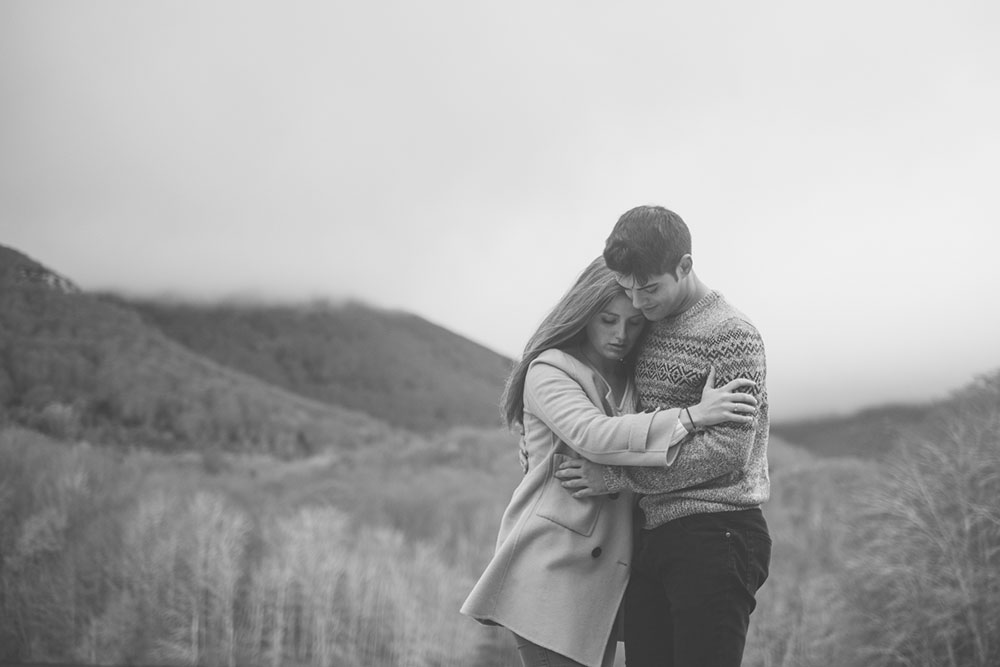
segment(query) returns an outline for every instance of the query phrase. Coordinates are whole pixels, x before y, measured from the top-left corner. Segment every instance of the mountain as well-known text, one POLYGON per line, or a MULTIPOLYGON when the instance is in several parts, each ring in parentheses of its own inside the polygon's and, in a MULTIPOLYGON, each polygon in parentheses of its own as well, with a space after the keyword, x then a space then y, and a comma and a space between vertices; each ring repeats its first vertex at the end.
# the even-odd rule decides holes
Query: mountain
POLYGON ((3 421, 19 423, 62 437, 85 439, 168 450, 217 448, 229 450, 265 452, 290 457, 332 447, 352 447, 365 442, 400 440, 400 432, 364 413, 300 396, 194 353, 151 326, 131 309, 79 291, 71 282, 19 252, 0 246, 0 403, 3 421))
POLYGON ((983 396, 997 395, 1000 384, 1000 370, 995 370, 979 377, 967 387, 942 400, 919 404, 894 404, 870 407, 846 416, 817 417, 771 424, 771 434, 803 448, 814 454, 827 457, 853 456, 865 459, 885 459, 898 443, 916 433, 933 438, 945 438, 944 424, 954 422, 955 411, 981 409, 975 405, 983 400, 983 396))
POLYGON ((445 430, 456 426, 500 427, 498 401, 512 362, 501 355, 412 314, 381 310, 356 303, 337 306, 320 303, 304 305, 262 305, 232 303, 211 305, 107 297, 140 313, 144 320, 198 354, 289 391, 322 402, 360 410, 392 425, 425 433, 445 430))

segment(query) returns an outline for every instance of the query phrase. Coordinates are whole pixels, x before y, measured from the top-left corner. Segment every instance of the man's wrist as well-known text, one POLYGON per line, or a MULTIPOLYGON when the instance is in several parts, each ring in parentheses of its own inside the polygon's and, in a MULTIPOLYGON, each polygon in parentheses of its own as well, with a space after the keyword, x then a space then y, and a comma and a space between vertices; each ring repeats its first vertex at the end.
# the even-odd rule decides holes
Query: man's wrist
POLYGON ((625 486, 621 469, 617 466, 604 466, 602 474, 604 483, 608 493, 614 493, 623 490, 625 486))

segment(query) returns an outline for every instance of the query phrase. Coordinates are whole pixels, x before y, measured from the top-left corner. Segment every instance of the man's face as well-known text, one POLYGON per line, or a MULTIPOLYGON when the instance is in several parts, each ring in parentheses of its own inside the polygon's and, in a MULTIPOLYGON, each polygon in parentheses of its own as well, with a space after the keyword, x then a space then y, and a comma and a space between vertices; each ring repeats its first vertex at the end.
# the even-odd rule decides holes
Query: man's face
POLYGON ((631 300, 635 308, 639 309, 647 320, 658 321, 674 313, 683 304, 684 294, 680 281, 669 273, 649 276, 646 282, 638 284, 633 276, 615 273, 616 279, 631 300))

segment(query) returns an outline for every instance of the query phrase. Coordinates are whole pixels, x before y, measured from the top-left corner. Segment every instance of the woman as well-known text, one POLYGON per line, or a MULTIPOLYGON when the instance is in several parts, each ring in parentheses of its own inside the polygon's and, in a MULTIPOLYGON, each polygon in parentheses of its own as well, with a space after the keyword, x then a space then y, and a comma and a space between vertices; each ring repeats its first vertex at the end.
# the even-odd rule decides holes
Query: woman
POLYGON ((566 459, 582 457, 598 463, 619 465, 668 466, 675 460, 682 440, 693 427, 748 420, 755 410, 753 397, 733 391, 749 380, 735 380, 722 388, 713 388, 711 373, 699 404, 686 408, 635 414, 636 402, 631 376, 635 345, 646 323, 599 257, 591 263, 527 343, 523 357, 509 377, 501 404, 505 420, 512 429, 523 430, 522 451, 527 470, 503 515, 495 555, 460 610, 484 623, 503 625, 514 633, 524 667, 536 665, 602 667, 613 665, 616 642, 612 632, 628 579, 632 547, 632 496, 627 493, 577 499, 561 486, 553 471, 566 459))

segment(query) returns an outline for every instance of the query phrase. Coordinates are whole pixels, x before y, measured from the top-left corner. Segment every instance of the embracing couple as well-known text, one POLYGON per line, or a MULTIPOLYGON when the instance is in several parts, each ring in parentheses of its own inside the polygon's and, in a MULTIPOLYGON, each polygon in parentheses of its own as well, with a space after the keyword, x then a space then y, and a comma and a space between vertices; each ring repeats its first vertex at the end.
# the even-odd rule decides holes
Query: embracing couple
POLYGON ((756 593, 768 575, 771 541, 760 507, 770 494, 767 462, 768 416, 764 346, 756 327, 718 292, 710 289, 694 274, 689 229, 679 216, 663 207, 641 206, 624 213, 607 239, 603 255, 592 262, 540 325, 511 374, 501 404, 508 426, 522 432, 522 463, 525 473, 502 517, 495 555, 461 609, 483 623, 502 625, 513 633, 524 665, 611 667, 619 638, 624 638, 627 667, 734 667, 740 665, 756 593))

